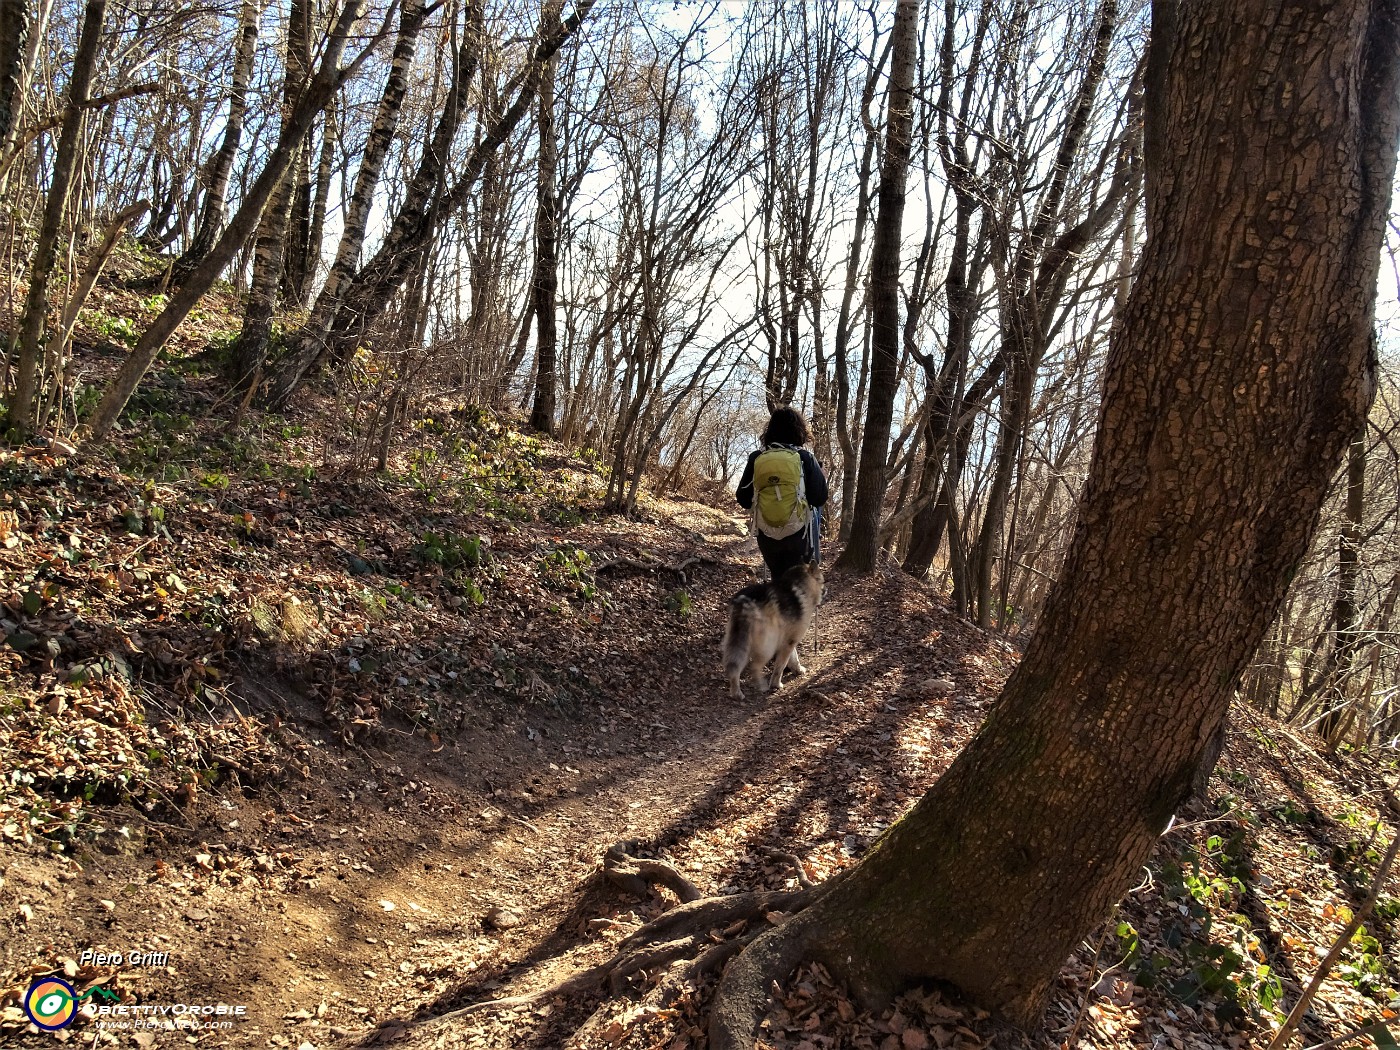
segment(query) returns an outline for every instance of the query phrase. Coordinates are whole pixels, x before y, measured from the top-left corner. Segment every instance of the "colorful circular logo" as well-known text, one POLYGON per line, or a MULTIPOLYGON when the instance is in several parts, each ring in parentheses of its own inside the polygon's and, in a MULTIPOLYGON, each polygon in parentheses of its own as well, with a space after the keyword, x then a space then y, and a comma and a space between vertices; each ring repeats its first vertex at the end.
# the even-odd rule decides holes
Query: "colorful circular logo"
POLYGON ((24 1007, 31 1021, 41 1029, 53 1031, 65 1028, 73 1022, 76 1012, 77 996, 72 986, 65 981, 54 977, 40 978, 32 982, 25 996, 24 1007))

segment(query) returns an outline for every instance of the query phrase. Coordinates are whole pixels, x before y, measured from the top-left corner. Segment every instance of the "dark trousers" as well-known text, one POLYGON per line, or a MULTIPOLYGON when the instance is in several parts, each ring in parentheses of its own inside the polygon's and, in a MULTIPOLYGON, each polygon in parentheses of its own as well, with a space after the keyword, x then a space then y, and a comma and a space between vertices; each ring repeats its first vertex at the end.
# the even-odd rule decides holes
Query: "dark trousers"
POLYGON ((812 520, 806 529, 789 537, 774 539, 759 532, 757 538, 759 548, 772 579, 780 579, 791 567, 811 562, 820 562, 820 511, 814 508, 812 520))

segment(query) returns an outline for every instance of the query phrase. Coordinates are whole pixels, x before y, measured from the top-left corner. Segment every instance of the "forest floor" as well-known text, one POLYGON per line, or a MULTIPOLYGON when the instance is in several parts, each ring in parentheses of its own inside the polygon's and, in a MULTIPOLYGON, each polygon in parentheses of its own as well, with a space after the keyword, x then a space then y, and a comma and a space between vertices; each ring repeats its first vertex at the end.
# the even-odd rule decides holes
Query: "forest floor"
MULTIPOLYGON (((700 1048, 711 976, 664 1008, 638 1001, 652 973, 619 994, 578 990, 456 1014, 461 1006, 548 988, 609 957, 623 936, 676 903, 669 890, 625 894, 601 875, 608 847, 668 860, 706 894, 795 887, 848 866, 929 786, 976 730, 1018 655, 1010 642, 959 620, 935 591, 889 568, 866 580, 832 575, 802 676, 769 697, 728 698, 717 659, 726 600, 758 572, 759 556, 734 508, 646 496, 632 519, 604 513, 598 466, 473 409, 418 420, 385 473, 358 468, 356 449, 333 448, 323 416, 251 417, 230 434, 215 411, 212 378, 173 370, 150 384, 109 452, 70 457, 61 445, 0 450, 0 1045, 313 1047, 700 1048), (22 1011, 31 982, 54 974, 83 998, 75 1024, 55 1034, 38 1032, 22 1011), (154 1027, 122 1029, 110 1008, 145 1007, 154 1027), (240 1011, 191 1020, 183 1007, 240 1011)), ((760 1045, 787 1050, 1012 1046, 1235 1047, 1264 1044, 1358 904, 1395 825, 1382 800, 1393 754, 1324 757, 1307 738, 1241 707, 1209 791, 1165 836, 1141 883, 1063 967, 1041 1032, 1011 1035, 932 990, 917 990, 874 1015, 849 1002, 820 969, 798 971, 768 1017, 760 1045)), ((1394 1016, 1400 891, 1392 884, 1317 1000, 1302 1031, 1308 1046, 1394 1016)))

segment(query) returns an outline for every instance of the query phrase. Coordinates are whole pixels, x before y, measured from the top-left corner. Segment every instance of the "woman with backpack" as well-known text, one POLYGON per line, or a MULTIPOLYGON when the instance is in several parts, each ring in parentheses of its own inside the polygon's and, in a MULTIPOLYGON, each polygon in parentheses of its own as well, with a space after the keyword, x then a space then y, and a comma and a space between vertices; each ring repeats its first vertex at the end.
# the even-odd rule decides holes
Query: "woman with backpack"
POLYGON ((762 447, 749 456, 736 493, 736 500, 747 510, 753 510, 758 545, 772 579, 779 580, 788 569, 798 564, 820 561, 820 509, 828 499, 828 482, 813 453, 806 447, 812 439, 804 416, 789 406, 775 408, 761 437, 762 447))

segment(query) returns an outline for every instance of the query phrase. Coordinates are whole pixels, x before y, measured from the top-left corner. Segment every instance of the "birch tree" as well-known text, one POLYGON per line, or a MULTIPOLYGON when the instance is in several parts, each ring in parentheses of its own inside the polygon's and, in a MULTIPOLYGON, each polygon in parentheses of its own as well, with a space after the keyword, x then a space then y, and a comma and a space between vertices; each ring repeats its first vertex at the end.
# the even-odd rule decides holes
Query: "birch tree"
POLYGON ((258 34, 260 0, 243 0, 239 15, 230 83, 228 109, 219 148, 210 160, 198 224, 191 242, 173 265, 172 278, 177 285, 207 256, 224 224, 231 173, 242 141, 248 90, 252 74, 258 34))

